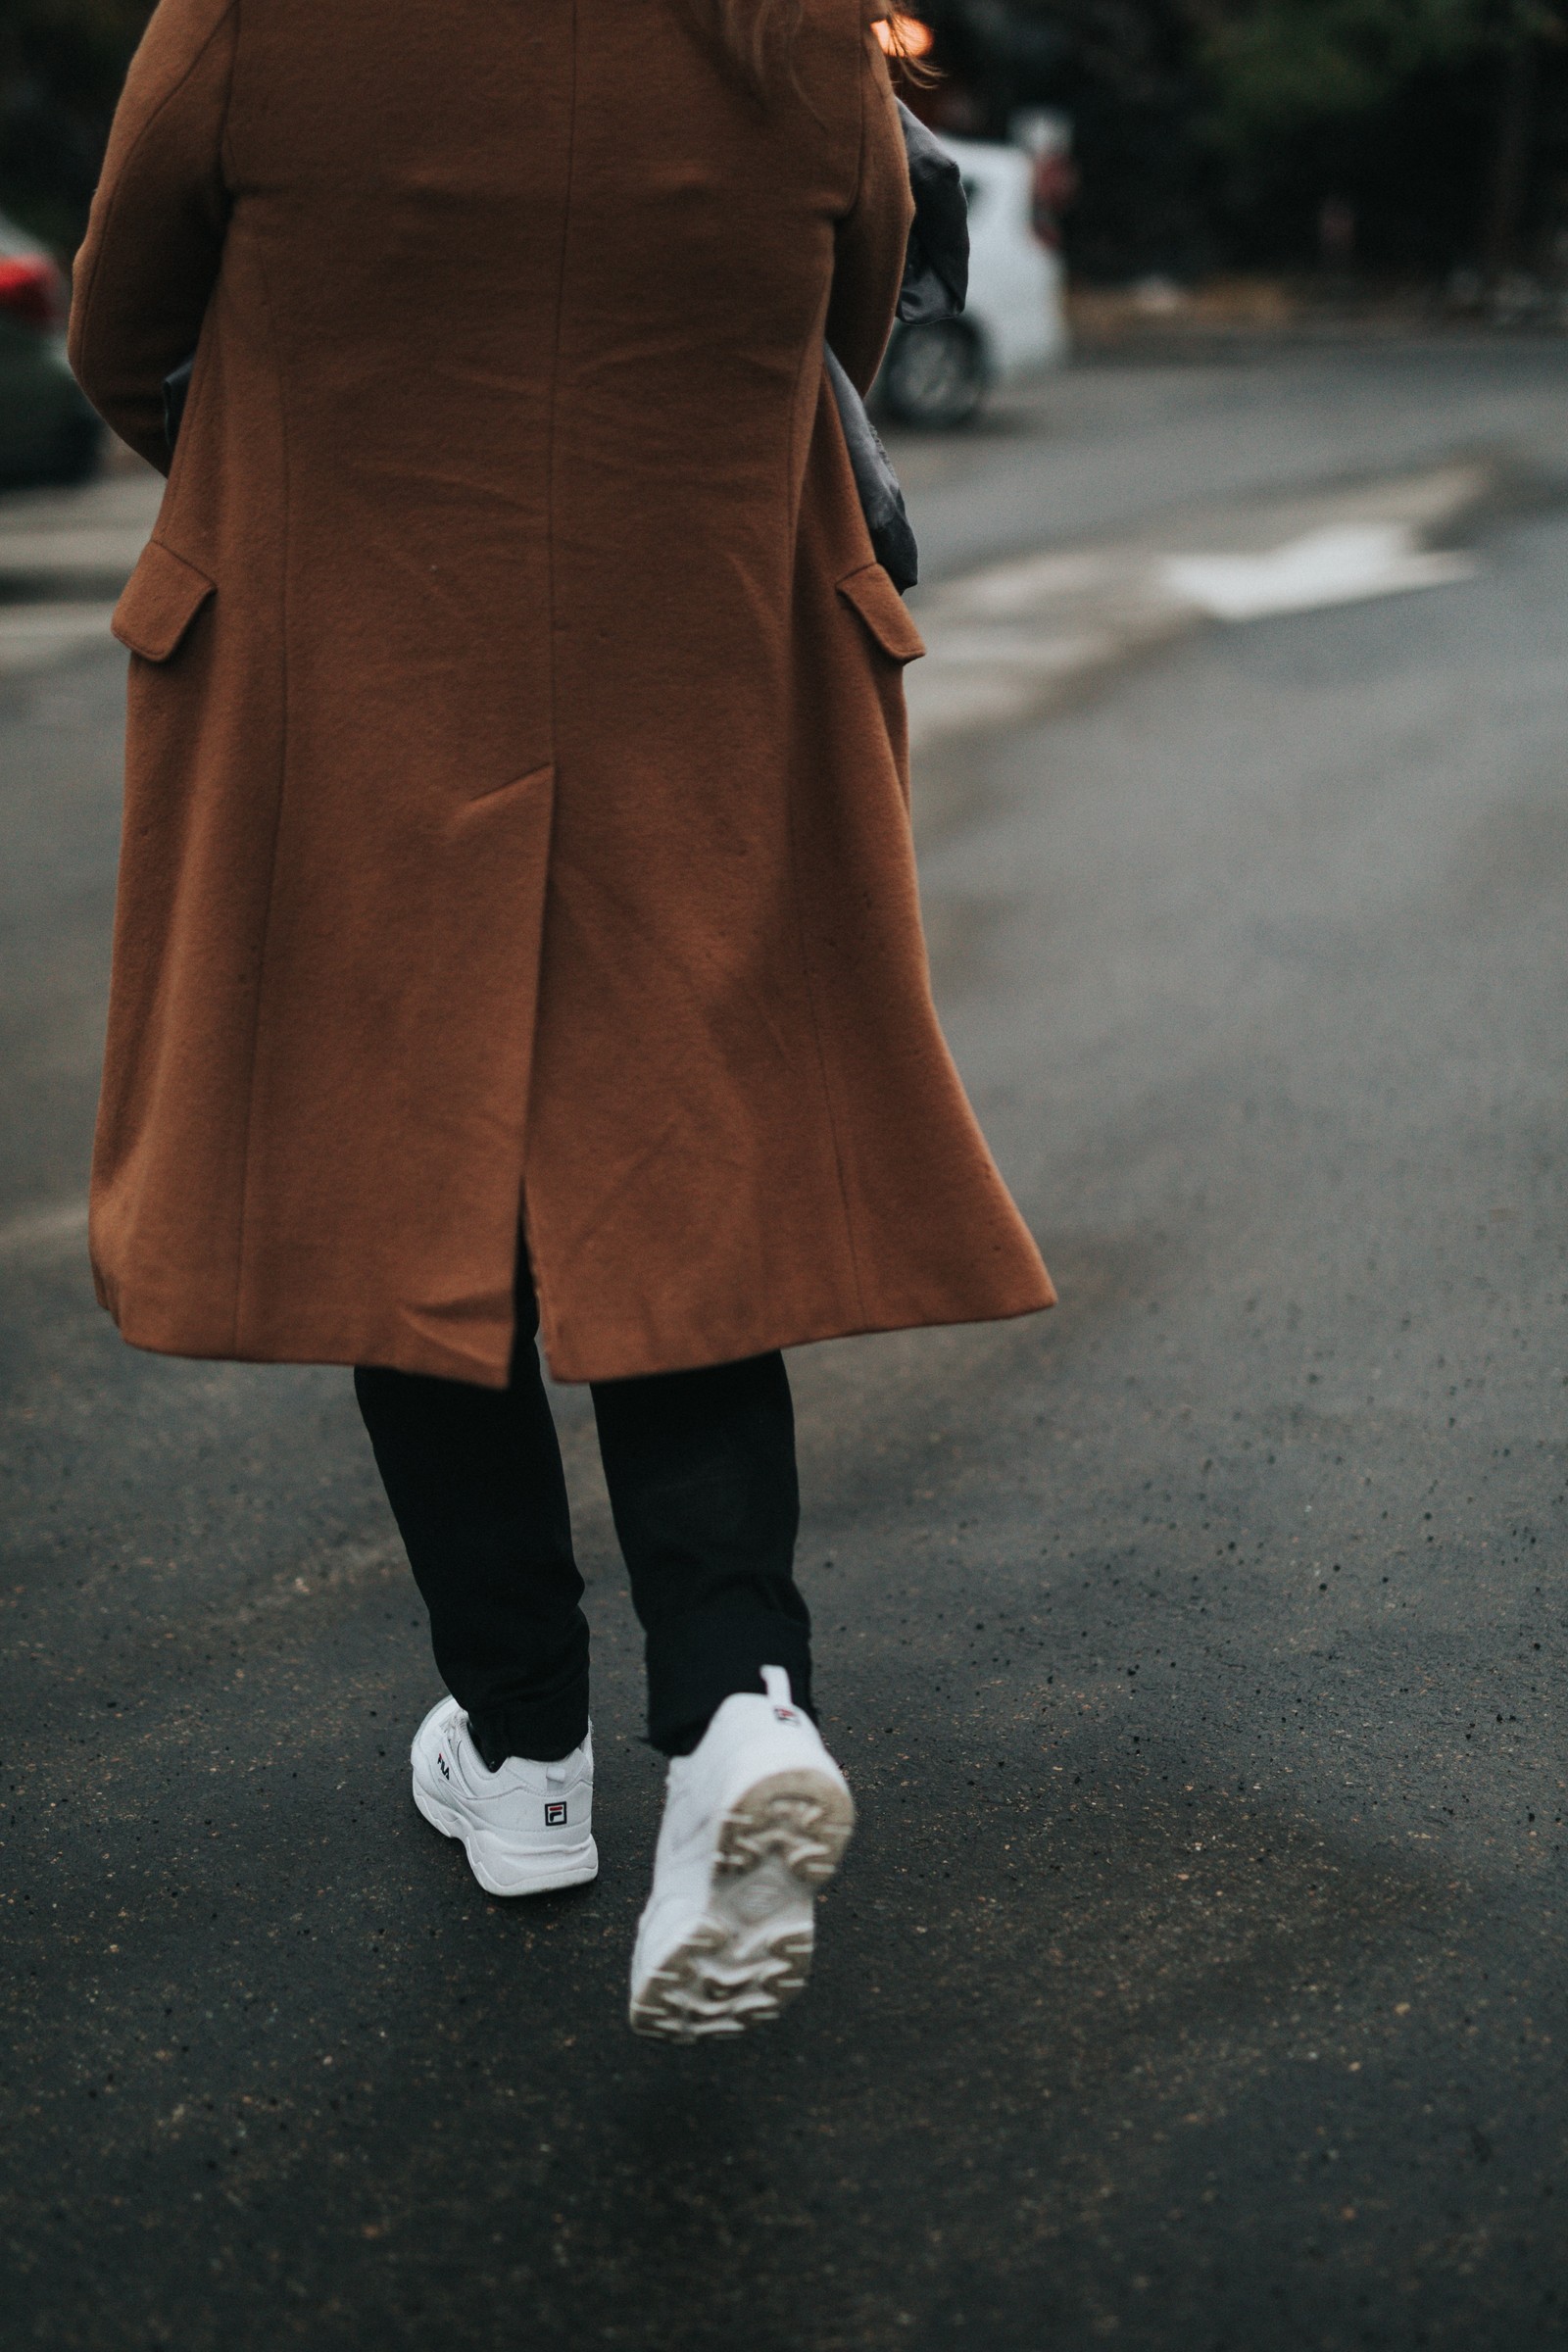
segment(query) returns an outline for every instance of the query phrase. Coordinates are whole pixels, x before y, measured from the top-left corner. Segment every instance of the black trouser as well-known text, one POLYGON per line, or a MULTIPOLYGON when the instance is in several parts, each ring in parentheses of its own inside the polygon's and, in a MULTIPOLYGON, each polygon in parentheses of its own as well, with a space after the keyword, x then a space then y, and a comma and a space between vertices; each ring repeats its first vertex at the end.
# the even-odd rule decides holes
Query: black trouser
MULTIPOLYGON (((383 1482, 429 1615, 436 1664, 492 1770, 510 1753, 552 1761, 581 1742, 588 1728, 589 1647, 561 1456, 535 1346, 539 1315, 525 1262, 519 1265, 516 1342, 507 1390, 382 1369, 357 1368, 354 1385, 383 1482)), ((791 1396, 778 1352, 713 1368, 593 1384, 592 1396, 613 1519, 646 1639, 650 1742, 669 1755, 690 1752, 722 1699, 736 1690, 760 1690, 763 1664, 786 1667, 798 1702, 809 1709, 809 1615, 792 1575, 799 1507, 791 1396)))

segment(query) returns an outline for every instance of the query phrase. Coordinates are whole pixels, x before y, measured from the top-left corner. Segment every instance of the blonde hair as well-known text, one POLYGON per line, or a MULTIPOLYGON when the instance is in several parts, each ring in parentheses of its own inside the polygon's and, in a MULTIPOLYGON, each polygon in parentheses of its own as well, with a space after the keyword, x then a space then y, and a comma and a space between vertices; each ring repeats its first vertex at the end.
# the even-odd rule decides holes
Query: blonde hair
MULTIPOLYGON (((756 97, 765 103, 780 69, 789 87, 800 90, 793 52, 805 17, 805 0, 687 0, 693 14, 728 65, 756 97)), ((861 0, 866 29, 875 28, 884 53, 918 80, 930 76, 906 47, 893 0, 861 0)))

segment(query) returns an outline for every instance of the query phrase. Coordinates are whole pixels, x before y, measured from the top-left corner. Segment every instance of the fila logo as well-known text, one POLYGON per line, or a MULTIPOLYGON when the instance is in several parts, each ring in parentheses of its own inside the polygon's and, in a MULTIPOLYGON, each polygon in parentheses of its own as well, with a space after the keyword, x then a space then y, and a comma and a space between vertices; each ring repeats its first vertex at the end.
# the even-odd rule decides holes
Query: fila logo
POLYGON ((793 1708, 776 1705, 773 1710, 776 1719, 783 1723, 795 1723, 800 1720, 798 1712, 793 1708))
POLYGON ((451 1771, 443 1754, 438 1749, 437 1760, 438 1767, 444 1777, 450 1781, 452 1777, 451 1771))
POLYGON ((545 1823, 547 1827, 562 1826, 567 1822, 567 1803, 564 1800, 546 1802, 544 1810, 545 1823))

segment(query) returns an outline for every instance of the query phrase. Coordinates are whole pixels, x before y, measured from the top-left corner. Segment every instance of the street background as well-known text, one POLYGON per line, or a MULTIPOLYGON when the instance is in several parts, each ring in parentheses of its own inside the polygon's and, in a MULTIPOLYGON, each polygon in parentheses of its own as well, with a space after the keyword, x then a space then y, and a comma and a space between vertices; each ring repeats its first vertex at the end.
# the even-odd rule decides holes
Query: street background
MULTIPOLYGON (((808 1350, 794 1361, 827 1726, 863 1814, 808 1995, 772 2036, 687 2054, 638 2046, 623 2026, 624 1976, 661 1793, 639 1728, 639 1657, 581 1396, 560 1397, 598 1647, 602 1880, 586 1894, 498 1906, 407 1802, 405 1743, 432 1689, 422 1631, 343 1373, 168 1363, 124 1350, 91 1300, 81 1227, 115 863, 122 657, 102 642, 0 678, 4 1380, 8 2249, 20 2341, 94 2346, 489 2339, 666 2345, 1548 2345, 1564 2335, 1562 1428, 1568 1368, 1562 1166, 1568 417, 1556 346, 1272 352, 1220 367, 1088 367, 1002 405, 975 436, 899 450, 932 556, 925 615, 1006 555, 1248 537, 1254 514, 1369 503, 1463 461, 1486 477, 1455 536, 1478 569, 1451 585, 1325 612, 1188 630, 1067 682, 1024 724, 937 734, 916 784, 928 919, 943 1015, 982 1115, 1063 1290, 1050 1319, 808 1350)), ((83 493, 14 502, 6 530, 119 530, 148 485, 126 473, 83 493)))
MULTIPOLYGON (((601 1873, 592 1888, 527 1903, 488 1899, 408 1797, 407 1745, 435 1692, 420 1614, 343 1371, 199 1365, 124 1349, 91 1298, 85 1186, 105 1001, 119 809, 124 662, 106 614, 156 514, 158 482, 122 458, 83 486, 0 498, 0 1906, 4 1907, 0 2202, 5 2341, 93 2351, 621 2345, 630 2352, 1521 2352, 1568 2341, 1563 1694, 1568 1408, 1568 346, 1559 336, 1551 14, 1337 0, 1320 17, 1374 52, 1396 19, 1456 42, 1332 120, 1343 170, 1396 117, 1421 156, 1461 79, 1478 132, 1439 251, 1403 246, 1375 179, 1325 179, 1328 129, 1245 204, 1191 77, 1247 24, 1274 66, 1301 30, 1287 1, 1188 14, 1184 113, 1136 42, 1178 17, 1111 4, 1011 14, 1009 37, 1071 38, 1003 76, 964 42, 992 19, 933 17, 950 50, 945 101, 993 136, 1010 103, 1074 99, 1089 132, 1066 218, 1080 351, 1074 366, 995 393, 964 433, 894 437, 924 583, 911 601, 931 650, 909 676, 924 912, 942 1016, 983 1122, 1062 1292, 1049 1317, 801 1350, 802 1578, 817 1621, 824 1730, 853 1785, 860 1823, 805 1996, 768 2034, 689 2051, 638 2043, 623 2023, 630 1939, 644 1898, 662 1784, 641 1740, 640 1644, 608 1517, 586 1396, 558 1392, 595 1642, 601 1873), (1152 241, 1155 195, 1111 199, 1113 136, 1166 100, 1179 130, 1150 146, 1199 225, 1152 241)), ((80 74, 16 78, 18 25, 91 24, 102 81, 133 9, 28 0, 0 52, 12 130, 0 202, 63 244, 96 161, 80 74)))
MULTIPOLYGON (((998 140, 1016 134, 1032 109, 1056 112, 1070 124, 1079 186, 1065 217, 1067 251, 1081 288, 1191 302, 1207 288, 1221 310, 1401 298, 1437 314, 1559 320, 1568 280, 1568 8, 1563 0, 919 0, 914 40, 939 78, 906 93, 934 123, 954 133, 998 140)), ((0 209, 67 253, 78 240, 127 55, 150 12, 150 0, 9 0, 0 21, 0 209)))

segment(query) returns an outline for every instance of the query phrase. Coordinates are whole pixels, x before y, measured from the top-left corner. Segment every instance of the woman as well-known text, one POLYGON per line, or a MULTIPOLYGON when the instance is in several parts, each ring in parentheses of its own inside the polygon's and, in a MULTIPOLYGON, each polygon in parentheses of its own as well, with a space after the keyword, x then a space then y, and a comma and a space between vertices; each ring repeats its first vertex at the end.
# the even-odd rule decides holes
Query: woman
POLYGON ((415 1798, 494 1891, 522 1894, 593 1877, 587 1635, 535 1330, 558 1379, 591 1382, 614 1517, 647 1636, 651 1740, 672 1759, 653 1892, 633 1959, 632 2023, 653 2034, 732 2033, 777 2010, 809 1961, 812 1890, 836 1866, 854 1812, 811 1718, 808 1608, 793 1579, 797 1483, 784 1347, 846 1333, 1019 1314, 1051 1303, 1049 1279, 976 1131, 930 1008, 911 858, 901 668, 920 643, 865 534, 823 365, 824 336, 864 391, 889 333, 909 219, 908 180, 885 63, 858 0, 720 0, 711 19, 662 0, 162 0, 129 74, 77 272, 72 347, 83 387, 118 432, 170 476, 158 526, 116 613, 131 658, 124 842, 91 1236, 99 1294, 132 1344, 188 1355, 347 1363, 430 1620, 446 1690, 413 1743, 415 1798), (163 378, 194 348, 197 360, 172 466, 161 410, 163 378))

